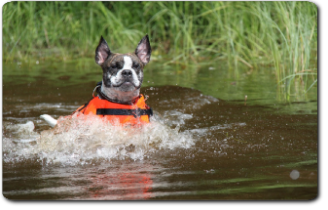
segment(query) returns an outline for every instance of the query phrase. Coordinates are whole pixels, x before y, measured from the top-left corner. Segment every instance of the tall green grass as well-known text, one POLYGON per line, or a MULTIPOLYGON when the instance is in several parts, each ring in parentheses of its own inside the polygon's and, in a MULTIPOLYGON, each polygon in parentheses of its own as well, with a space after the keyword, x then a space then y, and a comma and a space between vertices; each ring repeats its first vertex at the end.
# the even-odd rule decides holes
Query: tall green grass
POLYGON ((218 59, 228 63, 231 70, 241 65, 247 68, 256 69, 268 65, 275 67, 277 82, 285 85, 288 97, 291 90, 291 84, 295 84, 296 80, 303 84, 303 90, 307 90, 316 84, 317 60, 317 8, 313 3, 307 2, 9 2, 3 6, 3 58, 5 62, 14 59, 20 59, 57 57, 61 59, 67 59, 80 56, 92 56, 100 35, 104 36, 113 51, 123 46, 127 49, 133 49, 142 36, 149 33, 154 56, 161 55, 171 63, 197 63, 207 58, 218 59))

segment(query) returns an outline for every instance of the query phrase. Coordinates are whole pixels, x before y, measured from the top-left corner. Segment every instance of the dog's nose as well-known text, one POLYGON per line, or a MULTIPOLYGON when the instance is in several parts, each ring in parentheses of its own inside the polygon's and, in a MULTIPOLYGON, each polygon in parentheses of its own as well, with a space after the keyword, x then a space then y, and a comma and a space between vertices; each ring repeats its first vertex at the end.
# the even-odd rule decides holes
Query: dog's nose
POLYGON ((123 70, 122 73, 123 77, 132 77, 132 71, 130 70, 123 70))

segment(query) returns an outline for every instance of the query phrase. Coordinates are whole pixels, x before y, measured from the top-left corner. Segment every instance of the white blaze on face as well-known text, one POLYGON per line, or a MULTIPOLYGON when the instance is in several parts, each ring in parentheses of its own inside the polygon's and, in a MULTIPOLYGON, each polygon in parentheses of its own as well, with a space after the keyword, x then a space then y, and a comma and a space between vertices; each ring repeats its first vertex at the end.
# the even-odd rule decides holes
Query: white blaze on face
POLYGON ((124 64, 123 69, 128 69, 132 70, 132 63, 133 63, 131 58, 128 56, 124 56, 124 64))
POLYGON ((135 71, 132 67, 133 63, 132 59, 128 56, 124 56, 124 64, 123 68, 118 71, 116 75, 111 77, 111 82, 112 84, 117 85, 121 83, 123 78, 122 73, 123 70, 130 70, 132 73, 132 82, 135 86, 139 86, 140 84, 140 80, 139 82, 138 77, 135 71))

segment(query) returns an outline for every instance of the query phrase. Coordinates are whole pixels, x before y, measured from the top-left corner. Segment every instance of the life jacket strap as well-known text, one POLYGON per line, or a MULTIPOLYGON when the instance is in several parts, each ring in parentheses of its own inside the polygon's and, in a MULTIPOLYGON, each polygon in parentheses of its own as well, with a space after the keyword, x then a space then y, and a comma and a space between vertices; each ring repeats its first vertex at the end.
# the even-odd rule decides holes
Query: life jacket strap
POLYGON ((143 109, 137 108, 139 109, 97 109, 96 111, 96 115, 131 115, 135 117, 145 115, 152 116, 153 114, 153 112, 151 108, 147 109, 143 109))

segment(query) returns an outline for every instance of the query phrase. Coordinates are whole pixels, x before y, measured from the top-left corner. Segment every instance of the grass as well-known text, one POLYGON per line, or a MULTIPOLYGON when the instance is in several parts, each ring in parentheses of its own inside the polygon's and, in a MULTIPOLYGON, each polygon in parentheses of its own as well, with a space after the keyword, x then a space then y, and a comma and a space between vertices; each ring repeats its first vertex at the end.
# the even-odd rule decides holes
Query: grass
POLYGON ((165 57, 167 63, 182 64, 191 62, 196 63, 208 58, 221 60, 228 63, 231 71, 240 65, 250 69, 258 69, 264 66, 274 66, 277 83, 284 85, 287 100, 296 84, 305 92, 315 85, 317 80, 317 8, 313 3, 307 2, 8 2, 3 7, 3 58, 4 62, 15 60, 27 60, 33 58, 43 59, 56 58, 66 60, 83 56, 92 57, 101 34, 107 40, 112 50, 116 51, 124 46, 121 50, 132 49, 145 34, 149 34, 153 50, 154 57, 159 56, 165 57))

